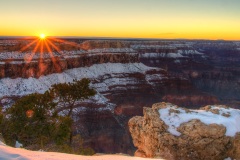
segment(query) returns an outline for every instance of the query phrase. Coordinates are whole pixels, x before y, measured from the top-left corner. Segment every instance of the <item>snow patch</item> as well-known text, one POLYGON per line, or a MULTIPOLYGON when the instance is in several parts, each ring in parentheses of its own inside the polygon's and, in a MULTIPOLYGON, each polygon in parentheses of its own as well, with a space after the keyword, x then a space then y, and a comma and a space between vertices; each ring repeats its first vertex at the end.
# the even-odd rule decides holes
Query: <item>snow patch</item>
POLYGON ((96 48, 98 49, 92 49, 87 51, 90 53, 127 53, 136 52, 131 48, 101 48, 103 49, 96 48))
POLYGON ((155 52, 151 53, 146 53, 140 54, 140 57, 145 58, 160 58, 158 57, 167 58, 180 58, 189 57, 191 55, 199 55, 203 56, 203 53, 201 53, 195 50, 178 50, 175 54, 174 52, 172 53, 153 53, 155 52))
POLYGON ((24 146, 22 144, 17 141, 16 140, 15 147, 16 148, 22 148, 24 146))
POLYGON ((225 109, 227 108, 223 108, 216 106, 211 106, 211 109, 215 109, 219 110, 219 114, 215 114, 209 111, 201 110, 191 110, 188 114, 184 109, 180 108, 176 108, 178 107, 170 104, 166 107, 168 108, 160 109, 159 111, 160 115, 160 119, 161 119, 169 126, 168 131, 172 134, 176 136, 180 136, 182 134, 176 130, 182 124, 190 121, 194 119, 198 119, 199 120, 203 123, 207 125, 215 123, 215 124, 222 125, 226 127, 226 131, 225 135, 228 136, 234 137, 237 132, 240 132, 240 127, 239 123, 240 119, 240 110, 231 108, 225 109), (180 113, 171 113, 170 110, 172 109, 176 110, 180 113), (223 114, 230 115, 229 117, 223 116, 223 114))

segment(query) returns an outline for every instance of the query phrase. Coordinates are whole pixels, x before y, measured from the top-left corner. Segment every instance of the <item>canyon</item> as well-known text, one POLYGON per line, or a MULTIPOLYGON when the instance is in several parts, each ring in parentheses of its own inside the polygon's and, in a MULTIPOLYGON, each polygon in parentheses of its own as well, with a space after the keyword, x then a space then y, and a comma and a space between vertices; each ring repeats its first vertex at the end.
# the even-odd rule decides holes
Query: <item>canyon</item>
POLYGON ((128 120, 134 116, 143 116, 143 107, 149 107, 154 103, 164 101, 191 108, 198 108, 202 106, 213 104, 229 104, 235 108, 239 107, 240 95, 239 96, 240 86, 240 49, 240 43, 235 42, 209 41, 167 40, 96 40, 68 39, 69 42, 74 45, 55 43, 59 48, 63 48, 59 51, 52 47, 52 52, 46 51, 42 55, 39 51, 33 54, 31 46, 28 50, 21 52, 20 49, 29 42, 25 40, 0 40, 0 105, 3 110, 10 106, 20 97, 35 92, 43 93, 54 84, 58 83, 71 82, 75 79, 88 78, 91 80, 91 87, 97 90, 97 95, 88 100, 78 103, 75 107, 74 114, 75 126, 75 134, 79 134, 85 139, 84 146, 93 148, 96 152, 109 153, 122 153, 133 154, 136 149, 133 144, 128 128, 128 120))

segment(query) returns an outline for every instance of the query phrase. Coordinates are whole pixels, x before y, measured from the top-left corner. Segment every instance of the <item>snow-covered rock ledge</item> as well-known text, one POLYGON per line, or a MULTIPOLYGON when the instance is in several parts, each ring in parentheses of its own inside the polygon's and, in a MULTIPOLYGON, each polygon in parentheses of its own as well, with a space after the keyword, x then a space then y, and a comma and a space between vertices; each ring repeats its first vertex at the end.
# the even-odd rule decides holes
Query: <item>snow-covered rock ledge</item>
POLYGON ((129 120, 129 127, 133 140, 134 145, 138 148, 135 154, 136 156, 147 157, 160 157, 174 160, 178 159, 191 160, 195 159, 202 160, 210 159, 214 160, 233 159, 240 159, 240 110, 235 109, 224 106, 208 106, 201 108, 198 110, 191 110, 179 107, 169 103, 157 103, 152 106, 152 108, 144 108, 143 117, 137 116, 129 120))

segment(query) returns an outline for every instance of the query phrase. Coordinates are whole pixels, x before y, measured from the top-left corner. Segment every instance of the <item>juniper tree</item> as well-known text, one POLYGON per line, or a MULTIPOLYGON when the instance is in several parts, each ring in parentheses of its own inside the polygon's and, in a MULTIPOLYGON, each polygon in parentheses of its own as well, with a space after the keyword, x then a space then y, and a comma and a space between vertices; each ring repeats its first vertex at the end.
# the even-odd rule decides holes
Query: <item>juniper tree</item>
POLYGON ((36 93, 24 96, 14 103, 14 105, 8 109, 3 120, 4 138, 6 139, 7 143, 13 145, 13 138, 10 136, 15 135, 18 139, 18 140, 26 146, 33 144, 38 144, 42 148, 44 144, 54 140, 58 144, 63 144, 68 138, 71 146, 73 134, 73 124, 72 113, 77 101, 81 101, 90 97, 96 94, 96 91, 89 86, 90 80, 85 78, 78 81, 75 80, 71 83, 55 84, 47 91, 43 94, 36 93), (65 114, 64 116, 57 114, 60 112, 65 114))
POLYGON ((87 99, 96 94, 96 91, 93 89, 89 87, 90 81, 89 79, 85 78, 82 79, 78 81, 74 79, 73 83, 64 83, 52 85, 52 89, 51 87, 50 92, 51 93, 54 95, 58 110, 63 112, 66 116, 71 117, 72 115, 73 110, 76 104, 76 102, 81 101, 87 99))
MULTIPOLYGON (((51 87, 50 92, 54 97, 57 104, 57 107, 58 111, 64 113, 64 115, 72 119, 72 116, 73 110, 77 102, 87 99, 96 94, 96 91, 89 86, 90 84, 90 80, 86 78, 84 78, 80 80, 79 81, 75 80, 71 83, 66 83, 56 84, 51 87)), ((69 126, 71 131, 70 134, 69 141, 70 145, 72 143, 73 131, 73 124, 72 122, 70 126, 69 126)))
MULTIPOLYGON (((8 136, 14 135, 18 138, 20 142, 27 146, 33 144, 39 144, 42 148, 44 141, 49 140, 52 135, 52 131, 55 129, 54 124, 56 120, 56 113, 55 111, 56 103, 52 102, 54 97, 48 91, 43 94, 36 93, 25 96, 20 99, 11 107, 8 110, 7 108, 6 129, 12 135, 5 135, 8 141, 11 141, 11 137, 8 136)), ((9 142, 12 144, 14 142, 9 142)))

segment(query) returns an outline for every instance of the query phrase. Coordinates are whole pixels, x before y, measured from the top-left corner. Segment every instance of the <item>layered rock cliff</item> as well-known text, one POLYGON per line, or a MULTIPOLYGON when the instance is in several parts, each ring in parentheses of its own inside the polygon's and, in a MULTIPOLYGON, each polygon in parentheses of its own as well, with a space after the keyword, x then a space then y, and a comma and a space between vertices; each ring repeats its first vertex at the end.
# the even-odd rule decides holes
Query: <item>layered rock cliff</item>
POLYGON ((60 53, 44 53, 43 58, 39 58, 43 55, 37 53, 33 55, 24 53, 14 52, 6 52, 0 53, 1 60, 0 63, 0 78, 19 78, 17 77, 26 78, 33 77, 38 78, 43 75, 48 75, 54 73, 60 73, 68 69, 90 66, 94 64, 111 63, 135 63, 139 62, 138 54, 132 50, 126 49, 112 50, 108 49, 103 51, 88 51, 90 52, 82 51, 67 51, 60 53), (28 60, 31 56, 31 58, 28 62, 28 60))
POLYGON ((2 78, 0 82, 0 93, 2 105, 6 107, 12 104, 15 99, 24 95, 36 92, 44 93, 53 84, 73 81, 73 79, 90 78, 92 82, 91 86, 97 90, 97 95, 91 99, 77 104, 74 111, 76 133, 80 133, 85 140, 86 138, 85 145, 94 149, 98 152, 113 153, 120 152, 132 154, 133 148, 134 150, 127 128, 127 120, 134 115, 142 115, 142 107, 150 103, 158 101, 166 92, 177 92, 181 90, 192 90, 187 80, 170 77, 163 69, 148 67, 140 63, 104 63, 102 64, 95 64, 89 67, 83 67, 66 70, 61 73, 57 73, 51 74, 37 78, 32 77, 26 78, 2 78), (145 94, 147 91, 148 95, 145 94))
MULTIPOLYGON (((195 66, 204 66, 199 63, 195 63, 196 57, 205 59, 206 55, 202 54, 192 47, 193 44, 182 45, 177 41, 139 41, 117 40, 79 40, 75 39, 70 42, 77 46, 72 48, 59 43, 54 43, 62 49, 60 52, 53 49, 51 53, 44 51, 42 55, 38 50, 34 55, 32 52, 19 52, 19 49, 28 43, 24 41, 6 41, 7 46, 0 47, 0 105, 4 108, 11 106, 15 100, 24 95, 36 92, 44 92, 53 84, 66 82, 70 82, 74 79, 89 78, 92 82, 92 87, 98 91, 97 95, 88 101, 80 102, 75 106, 75 125, 76 133, 80 133, 85 140, 85 146, 94 148, 96 152, 115 153, 119 152, 132 154, 134 149, 127 125, 128 120, 133 116, 142 115, 142 108, 163 100, 190 107, 198 107, 206 104, 214 104, 219 103, 218 98, 213 95, 204 93, 200 90, 191 84, 193 78, 199 75, 200 71, 191 73, 194 77, 190 78, 187 66, 194 59, 195 66), (174 62, 176 72, 172 72, 171 65, 174 62), (154 54, 144 54, 151 51, 154 54), (152 66, 156 65, 156 67, 148 67, 148 65, 152 66), (179 59, 181 63, 177 63, 179 59)), ((27 51, 31 51, 35 47, 30 47, 27 51)), ((205 66, 202 71, 208 67, 205 66)))
POLYGON ((160 103, 152 105, 152 108, 144 108, 144 117, 137 116, 130 119, 128 124, 133 140, 134 145, 139 149, 135 153, 136 156, 147 157, 161 157, 171 160, 191 160, 195 159, 202 160, 210 159, 215 160, 222 160, 229 157, 233 159, 240 159, 240 142, 240 129, 238 122, 240 119, 240 110, 229 108, 225 106, 208 106, 204 107, 199 110, 191 110, 178 107, 169 103, 160 103))
MULTIPOLYGON (((189 41, 163 41, 162 44, 158 43, 154 43, 148 42, 132 45, 130 46, 140 53, 140 61, 146 65, 154 67, 158 67, 163 68, 168 71, 168 73, 177 77, 184 77, 188 79, 196 88, 200 90, 208 93, 217 97, 223 103, 227 104, 231 101, 240 101, 239 93, 240 89, 239 81, 240 79, 240 58, 239 42, 223 41, 189 41)), ((184 103, 180 105, 185 105, 184 103)))

